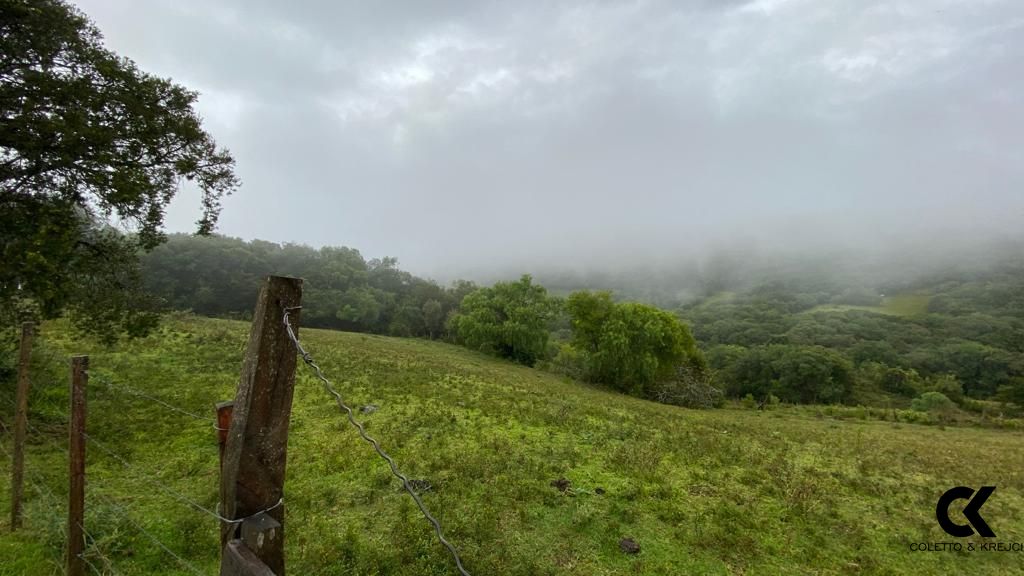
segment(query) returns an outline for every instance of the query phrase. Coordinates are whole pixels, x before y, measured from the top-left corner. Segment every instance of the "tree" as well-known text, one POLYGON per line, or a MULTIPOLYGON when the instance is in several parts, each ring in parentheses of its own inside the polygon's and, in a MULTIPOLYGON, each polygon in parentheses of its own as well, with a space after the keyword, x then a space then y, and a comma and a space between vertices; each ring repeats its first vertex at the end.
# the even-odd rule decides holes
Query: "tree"
POLYGON ((677 374, 680 366, 688 366, 700 375, 706 372, 706 363, 686 325, 670 313, 645 304, 612 302, 610 293, 581 291, 570 295, 566 302, 573 334, 573 346, 584 356, 585 370, 588 379, 609 385, 630 394, 643 397, 653 397, 656 382, 669 380, 677 374))
POLYGON ((164 212, 183 179, 194 182, 202 194, 203 214, 197 225, 199 234, 212 232, 219 213, 221 198, 238 187, 233 158, 202 129, 200 117, 193 108, 197 94, 169 81, 140 71, 135 64, 103 47, 101 34, 85 15, 62 0, 1 0, 0 5, 0 186, 2 261, 0 265, 0 304, 5 307, 17 298, 32 298, 47 317, 69 308, 90 329, 99 325, 89 322, 102 316, 118 325, 137 323, 140 294, 136 254, 139 249, 151 249, 161 242, 164 212), (103 297, 119 311, 120 318, 112 318, 107 307, 92 306, 88 299, 99 283, 110 290, 103 297), (134 235, 117 235, 104 224, 112 216, 135 227, 134 235), (116 270, 94 271, 97 261, 116 270))
POLYGON ((950 399, 940 392, 933 391, 929 391, 912 400, 911 407, 914 411, 928 412, 943 415, 947 414, 953 411, 955 405, 950 399))
POLYGON ((455 334, 458 341, 469 347, 531 366, 546 354, 549 335, 548 323, 554 318, 557 304, 549 298, 545 287, 532 283, 531 275, 523 275, 518 282, 498 282, 493 287, 477 289, 464 297, 459 312, 451 318, 449 327, 455 334))
POLYGON ((433 339, 442 331, 444 320, 444 312, 442 304, 437 300, 431 299, 424 302, 422 307, 423 321, 427 331, 428 338, 433 339))
POLYGON ((766 399, 773 394, 785 402, 798 403, 837 403, 846 400, 852 392, 853 384, 852 366, 849 361, 834 351, 818 346, 769 345, 753 347, 717 375, 726 383, 728 392, 731 396, 742 397, 749 394, 758 399, 766 399))
POLYGON ((1013 379, 1011 383, 1000 388, 998 392, 998 398, 1002 401, 1014 404, 1021 408, 1024 408, 1024 378, 1017 377, 1013 379))
POLYGON ((852 367, 849 361, 835 351, 819 346, 788 346, 779 345, 768 347, 773 358, 772 365, 775 388, 774 394, 784 401, 796 403, 838 403, 847 399, 852 391, 853 383, 852 367))
POLYGON ((885 391, 906 396, 914 396, 921 387, 921 379, 916 370, 893 367, 888 367, 881 375, 880 384, 881 388, 885 391))

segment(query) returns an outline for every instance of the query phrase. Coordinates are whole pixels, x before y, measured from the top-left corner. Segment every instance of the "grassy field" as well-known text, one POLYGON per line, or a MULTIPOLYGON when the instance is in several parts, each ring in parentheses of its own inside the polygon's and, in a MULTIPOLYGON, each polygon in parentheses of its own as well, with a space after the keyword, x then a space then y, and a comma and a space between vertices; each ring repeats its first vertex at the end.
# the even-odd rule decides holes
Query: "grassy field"
MULTIPOLYGON (((376 412, 359 415, 410 476, 430 483, 423 496, 474 575, 753 574, 1020 574, 1024 552, 910 552, 911 543, 952 541, 936 524, 934 510, 938 496, 953 485, 998 486, 982 512, 1000 541, 1024 541, 1024 436, 1018 431, 926 426, 812 416, 806 411, 686 410, 625 397, 440 343, 303 329, 303 341, 353 406, 377 405, 376 412), (642 551, 628 556, 617 545, 622 537, 633 537, 642 551), (562 476, 572 484, 564 493, 551 484, 562 476)), ((190 574, 139 530, 140 526, 205 574, 217 573, 216 522, 153 487, 154 481, 210 508, 216 507, 217 449, 211 424, 93 382, 89 395, 89 434, 132 463, 130 470, 92 446, 88 458, 87 527, 94 541, 87 558, 106 574, 190 574)), ((59 574, 66 463, 62 450, 66 370, 49 353, 90 352, 93 373, 156 395, 183 409, 212 418, 214 402, 232 397, 249 326, 245 323, 178 316, 149 338, 111 349, 70 337, 63 322, 45 325, 35 365, 26 529, 12 536, 8 529, 9 460, 0 462, 0 574, 59 574)), ((344 421, 319 385, 301 365, 293 409, 286 490, 288 567, 292 575, 455 575, 450 559, 381 461, 344 421)), ((10 425, 13 382, 0 382, 2 422, 10 425)), ((0 442, 9 451, 10 435, 2 434, 0 442)))

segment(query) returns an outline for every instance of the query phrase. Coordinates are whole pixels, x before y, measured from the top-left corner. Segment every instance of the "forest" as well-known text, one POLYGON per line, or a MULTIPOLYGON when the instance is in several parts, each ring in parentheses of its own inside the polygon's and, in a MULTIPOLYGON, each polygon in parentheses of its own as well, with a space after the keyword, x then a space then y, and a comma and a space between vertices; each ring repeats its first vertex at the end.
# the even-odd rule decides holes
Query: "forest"
POLYGON ((446 286, 401 270, 395 258, 366 259, 356 249, 341 247, 314 248, 298 245, 178 234, 141 258, 143 285, 164 307, 220 317, 246 318, 261 277, 274 271, 306 279, 305 325, 396 336, 446 340, 525 364, 605 385, 638 396, 684 404, 714 405, 725 398, 749 398, 762 405, 774 402, 908 407, 915 398, 940 395, 961 408, 978 411, 992 408, 985 401, 1024 405, 1024 264, 1013 250, 993 256, 982 265, 905 277, 879 273, 880 281, 832 273, 812 261, 779 274, 733 274, 732 281, 702 278, 698 270, 687 280, 705 291, 684 301, 670 302, 674 286, 652 282, 645 298, 611 291, 596 278, 554 279, 546 288, 529 276, 484 287, 463 279, 446 286))

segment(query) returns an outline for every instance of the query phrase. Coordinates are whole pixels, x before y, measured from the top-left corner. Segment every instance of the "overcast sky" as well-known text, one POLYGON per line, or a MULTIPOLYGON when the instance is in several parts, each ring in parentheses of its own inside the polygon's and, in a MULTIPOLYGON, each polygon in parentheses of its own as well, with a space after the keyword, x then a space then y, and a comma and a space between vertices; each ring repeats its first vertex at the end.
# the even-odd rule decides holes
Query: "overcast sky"
MULTIPOLYGON (((442 278, 477 270, 540 265, 597 266, 626 258, 664 260, 727 241, 765 246, 818 245, 1013 233, 1024 226, 1024 3, 1019 0, 872 1, 868 0, 706 0, 654 2, 367 2, 248 0, 83 0, 78 4, 101 28, 109 47, 151 71, 197 90, 207 129, 236 156, 243 188, 224 203, 220 232, 246 238, 358 247, 367 256, 397 255, 404 268, 442 278)), ((193 230, 199 199, 185 191, 167 216, 170 230, 193 230)))

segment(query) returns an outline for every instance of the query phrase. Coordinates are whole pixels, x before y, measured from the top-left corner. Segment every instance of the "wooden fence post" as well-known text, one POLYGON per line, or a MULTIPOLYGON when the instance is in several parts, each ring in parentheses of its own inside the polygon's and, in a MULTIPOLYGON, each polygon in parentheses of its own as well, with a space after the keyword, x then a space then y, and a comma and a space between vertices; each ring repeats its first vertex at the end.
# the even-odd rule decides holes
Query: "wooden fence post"
MULTIPOLYGON (((271 276, 267 278, 259 295, 232 413, 222 463, 220 492, 222 517, 233 519, 246 518, 267 510, 265 516, 277 523, 274 539, 268 539, 257 549, 248 548, 240 538, 242 530, 238 523, 221 522, 222 561, 221 574, 225 576, 260 573, 284 576, 284 505, 276 506, 282 500, 286 466, 287 436, 295 377, 296 351, 286 332, 283 322, 283 308, 300 306, 301 300, 301 279, 271 276), (242 557, 257 559, 267 571, 255 572, 237 561, 242 557)), ((298 331, 299 314, 297 309, 290 316, 292 330, 298 331)))
POLYGON ((88 356, 73 356, 72 360, 71 373, 69 440, 69 484, 67 576, 85 576, 85 564, 82 557, 84 542, 85 442, 86 401, 86 386, 88 379, 88 356))
POLYGON ((11 487, 11 530, 15 531, 22 526, 22 503, 24 484, 24 446, 26 438, 26 432, 28 412, 28 400, 30 383, 29 373, 34 326, 33 322, 23 322, 20 343, 18 373, 16 395, 16 406, 14 426, 14 438, 11 487))

